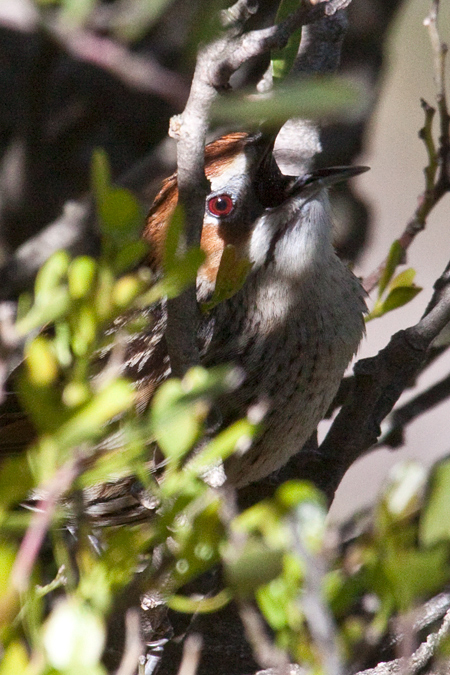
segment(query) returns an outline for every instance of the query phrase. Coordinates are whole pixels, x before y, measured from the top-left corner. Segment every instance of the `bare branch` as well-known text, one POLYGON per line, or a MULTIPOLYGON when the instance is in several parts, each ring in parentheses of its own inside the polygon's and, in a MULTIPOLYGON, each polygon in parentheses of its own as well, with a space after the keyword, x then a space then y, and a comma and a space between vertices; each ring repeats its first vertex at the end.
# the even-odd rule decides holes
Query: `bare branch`
POLYGON ((186 102, 189 91, 188 84, 182 76, 164 67, 148 54, 144 56, 132 52, 124 45, 107 37, 97 35, 87 30, 68 28, 55 22, 46 24, 46 28, 57 42, 70 54, 74 57, 93 64, 112 74, 129 87, 142 91, 154 94, 172 105, 177 109, 182 109, 186 102))
POLYGON ((125 646, 124 651, 120 665, 115 675, 134 675, 136 671, 136 667, 142 652, 142 643, 140 637, 140 619, 138 610, 134 607, 127 610, 125 618, 125 646))
MULTIPOLYGON (((302 477, 311 479, 325 492, 331 501, 344 474, 353 463, 376 443, 380 432, 380 424, 392 409, 402 392, 417 375, 425 363, 427 351, 431 343, 450 320, 450 285, 446 281, 439 292, 439 299, 433 307, 428 308, 422 319, 414 326, 393 335, 388 345, 374 357, 359 361, 354 368, 355 375, 353 385, 353 391, 348 401, 342 408, 323 442, 316 453, 300 453, 299 463, 302 477)), ((442 278, 448 279, 445 271, 442 278)))
POLYGON ((182 661, 177 675, 196 675, 200 659, 202 644, 202 639, 200 635, 196 634, 193 634, 188 636, 184 644, 182 661))
POLYGON ((66 202, 62 214, 51 224, 20 246, 14 254, 0 270, 0 298, 4 299, 9 298, 22 291, 31 283, 38 270, 51 255, 58 250, 65 249, 75 255, 81 251, 86 252, 86 242, 90 239, 85 237, 89 218, 91 214, 89 202, 71 202, 66 202))
POLYGON ((415 675, 423 669, 435 654, 439 646, 442 642, 450 633, 450 609, 446 614, 439 630, 435 633, 430 634, 414 653, 411 657, 396 659, 390 662, 380 663, 374 668, 361 671, 356 675, 401 675, 405 673, 409 675, 415 675))
POLYGON ((82 471, 84 467, 84 460, 79 457, 69 461, 58 470, 46 490, 46 496, 38 505, 36 511, 33 515, 29 526, 21 543, 19 551, 16 557, 11 577, 12 582, 17 591, 22 592, 28 588, 33 568, 40 551, 44 538, 52 522, 55 510, 62 497, 82 471))
POLYGON ((289 666, 289 662, 286 653, 280 650, 272 641, 267 634, 262 618, 256 609, 248 602, 241 602, 239 605, 239 614, 244 627, 246 637, 252 648, 258 663, 265 667, 272 667, 276 671, 284 674, 289 666))
POLYGON ((294 547, 305 566, 304 575, 304 585, 301 600, 301 605, 312 637, 317 648, 320 661, 325 675, 339 675, 343 673, 343 668, 339 652, 336 627, 330 610, 323 598, 323 584, 326 571, 324 556, 317 555, 313 556, 304 544, 297 523, 293 520, 291 529, 293 537, 294 547))

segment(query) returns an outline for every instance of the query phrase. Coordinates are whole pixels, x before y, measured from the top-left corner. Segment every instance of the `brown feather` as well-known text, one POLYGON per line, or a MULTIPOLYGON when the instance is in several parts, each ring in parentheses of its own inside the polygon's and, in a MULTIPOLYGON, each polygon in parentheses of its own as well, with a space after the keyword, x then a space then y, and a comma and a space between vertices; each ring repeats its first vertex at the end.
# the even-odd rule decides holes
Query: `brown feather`
MULTIPOLYGON (((149 264, 154 269, 161 269, 166 231, 178 201, 177 174, 175 173, 163 182, 161 189, 157 195, 149 212, 143 233, 143 237, 150 245, 149 264)), ((231 232, 212 223, 205 222, 203 228, 201 239, 201 247, 207 255, 206 261, 199 271, 199 277, 204 276, 207 281, 211 283, 215 281, 222 253, 225 245, 232 244, 238 247, 242 246, 247 239, 248 235, 244 233, 240 233, 235 229, 231 232)), ((247 134, 240 132, 236 132, 222 137, 207 145, 205 149, 205 173, 207 178, 212 178, 219 175, 231 164, 238 153, 243 150, 249 138, 247 134)))

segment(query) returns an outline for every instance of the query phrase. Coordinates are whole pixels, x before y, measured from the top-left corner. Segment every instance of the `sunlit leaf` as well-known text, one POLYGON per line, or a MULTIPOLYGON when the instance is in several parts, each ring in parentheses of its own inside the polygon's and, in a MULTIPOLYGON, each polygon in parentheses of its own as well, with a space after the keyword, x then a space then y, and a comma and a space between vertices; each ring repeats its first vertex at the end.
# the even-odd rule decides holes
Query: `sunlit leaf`
POLYGON ((404 255, 404 250, 399 241, 395 240, 391 245, 384 270, 378 285, 378 297, 382 297, 381 296, 392 278, 396 268, 400 263, 404 255))
POLYGON ((399 286, 390 291, 382 306, 382 314, 392 311, 403 306, 411 301, 421 292, 422 288, 417 286, 399 286))
POLYGON ((49 257, 40 269, 37 275, 35 283, 35 297, 37 302, 47 303, 49 299, 49 295, 57 288, 65 277, 69 268, 70 260, 68 253, 64 250, 59 250, 49 257))
POLYGON ((91 291, 96 272, 96 262, 91 256, 79 256, 73 260, 68 269, 68 279, 69 291, 72 298, 77 299, 84 298, 91 291))
POLYGON ((16 327, 17 332, 21 335, 25 335, 36 329, 41 328, 47 324, 62 318, 66 316, 71 306, 71 300, 67 286, 60 286, 45 296, 45 302, 41 295, 40 303, 35 303, 27 314, 17 322, 16 327))
POLYGON ((249 445, 255 432, 255 426, 243 419, 236 422, 228 427, 218 434, 194 457, 189 462, 186 468, 186 472, 193 475, 201 475, 207 468, 216 464, 218 460, 224 460, 236 451, 239 446, 249 445))
POLYGON ((416 275, 416 271, 412 268, 408 268, 400 273, 391 281, 389 285, 389 289, 392 290, 398 287, 408 287, 413 286, 414 279, 416 275))
POLYGON ((104 432, 102 426, 116 416, 126 411, 132 406, 134 399, 134 394, 130 383, 122 379, 116 379, 99 392, 64 424, 59 429, 57 435, 58 442, 61 447, 69 448, 89 439, 94 440, 101 436, 104 432))
POLYGON ((66 671, 70 669, 73 672, 98 665, 102 653, 105 640, 105 628, 100 615, 95 612, 86 604, 73 599, 60 601, 55 607, 47 620, 44 628, 43 643, 49 663, 56 669, 66 671))
MULTIPOLYGON (((276 84, 277 80, 282 81, 290 71, 295 61, 297 55, 302 33, 301 27, 291 35, 286 46, 280 50, 273 50, 271 55, 274 83, 276 84)), ((300 0, 282 0, 278 8, 276 16, 275 23, 279 24, 293 12, 299 8, 300 0)))
POLYGON ((277 88, 272 93, 244 97, 240 95, 229 95, 220 97, 214 105, 212 112, 213 117, 216 122, 224 122, 232 120, 234 124, 239 123, 255 126, 263 120, 268 123, 281 124, 292 117, 340 119, 346 119, 360 115, 367 104, 367 99, 360 87, 342 78, 334 77, 324 77, 319 79, 306 80, 277 88))
POLYGON ((383 498, 383 502, 395 520, 401 520, 409 516, 417 511, 420 505, 426 478, 426 472, 423 466, 416 462, 403 462, 403 463, 395 465, 389 474, 388 484, 384 491, 383 498))
POLYGON ((35 338, 32 342, 28 344, 25 351, 26 363, 30 380, 36 386, 48 386, 54 382, 58 374, 58 364, 50 341, 42 335, 35 338))
POLYGON ((27 650, 24 644, 17 641, 10 644, 3 653, 0 665, 0 675, 12 675, 26 672, 28 664, 28 657, 27 650))
POLYGON ((206 416, 208 408, 201 405, 190 404, 185 401, 183 388, 180 380, 173 378, 159 386, 153 400, 150 417, 152 431, 161 449, 167 457, 180 458, 191 448, 199 436, 203 420, 206 416))
POLYGON ((98 148, 93 151, 91 163, 91 178, 92 188, 97 201, 101 201, 106 199, 112 182, 110 166, 108 156, 105 150, 100 148, 98 148))
POLYGON ((200 599, 197 597, 190 597, 178 595, 174 595, 169 598, 167 603, 170 608, 176 612, 197 614, 217 612, 225 607, 230 601, 232 597, 228 589, 224 589, 214 596, 210 597, 204 597, 200 599))
POLYGON ((434 470, 430 480, 429 494, 425 506, 420 522, 419 532, 421 541, 425 546, 432 546, 441 541, 450 541, 450 460, 446 460, 438 464, 434 470))

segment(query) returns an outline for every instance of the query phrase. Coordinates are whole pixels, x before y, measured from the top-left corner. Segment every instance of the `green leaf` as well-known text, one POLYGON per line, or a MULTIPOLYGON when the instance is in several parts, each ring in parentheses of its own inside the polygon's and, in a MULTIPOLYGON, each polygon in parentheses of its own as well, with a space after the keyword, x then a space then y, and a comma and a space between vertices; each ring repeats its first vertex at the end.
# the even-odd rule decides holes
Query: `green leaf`
POLYGON ((123 379, 117 379, 98 392, 92 400, 87 403, 64 424, 60 427, 55 436, 60 448, 70 448, 84 441, 93 441, 105 434, 102 426, 114 417, 128 410, 134 402, 133 388, 129 382, 123 379))
POLYGON ((391 591, 395 599, 398 608, 402 611, 407 611, 418 601, 439 591, 448 580, 450 576, 450 571, 448 567, 448 559, 449 549, 445 545, 426 550, 396 550, 383 561, 382 566, 391 586, 391 591))
POLYGON ((234 593, 243 598, 251 597, 258 587, 268 583, 282 572, 283 566, 283 552, 279 550, 272 550, 261 540, 254 538, 248 538, 237 557, 235 550, 224 554, 225 572, 227 582, 232 588, 234 593))
POLYGON ((116 252, 114 262, 114 268, 117 274, 119 274, 133 267, 137 263, 142 261, 148 251, 148 244, 141 239, 126 243, 116 252))
POLYGON ((342 78, 334 76, 306 80, 277 88, 269 94, 263 94, 246 98, 240 94, 223 96, 218 99, 212 108, 212 115, 215 122, 226 122, 232 120, 234 124, 241 123, 255 126, 259 124, 262 119, 269 123, 280 125, 292 117, 300 117, 313 119, 318 117, 336 120, 359 116, 367 104, 367 97, 360 87, 342 78))
POLYGON ((40 335, 28 344, 25 351, 26 363, 29 378, 32 384, 37 387, 48 387, 55 381, 58 375, 58 363, 51 343, 45 336, 40 335))
MULTIPOLYGON (((272 50, 271 57, 274 82, 283 80, 290 71, 295 61, 297 55, 302 33, 301 27, 291 35, 286 46, 280 50, 272 50)), ((282 0, 279 6, 276 16, 275 23, 279 24, 293 12, 297 10, 301 0, 282 0)))
POLYGON ((174 0, 141 0, 134 0, 132 4, 123 5, 121 9, 115 13, 115 18, 113 23, 114 33, 122 41, 136 41, 145 36, 149 30, 158 20, 174 0))
POLYGON ((105 640, 105 626, 100 614, 92 610, 88 603, 83 603, 74 597, 58 602, 45 623, 42 642, 49 662, 56 669, 60 671, 85 672, 93 673, 92 668, 98 665, 102 653, 105 640))
POLYGON ((0 666, 0 675, 12 675, 20 673, 25 673, 29 664, 27 651, 23 643, 17 641, 10 644, 9 645, 2 655, 2 660, 0 666))
POLYGON ((216 595, 212 597, 204 597, 200 599, 197 597, 190 597, 178 595, 174 595, 169 598, 167 604, 172 610, 183 613, 190 613, 195 614, 200 613, 209 613, 216 612, 223 608, 231 601, 232 597, 228 589, 224 589, 216 595))
POLYGON ((218 304, 234 296, 243 286, 253 264, 247 258, 238 258, 236 247, 232 245, 226 245, 223 251, 216 279, 215 289, 211 300, 202 304, 202 311, 208 312, 218 304))
POLYGON ((77 299, 83 298, 89 294, 92 288, 96 272, 96 262, 91 256, 79 256, 73 260, 68 269, 68 279, 69 291, 72 298, 77 299))
POLYGON ((395 270, 402 260, 404 254, 404 250, 399 241, 395 240, 391 246, 389 252, 384 270, 378 285, 378 297, 380 298, 394 274, 395 270))
POLYGON ((51 294, 56 288, 60 286, 62 280, 65 279, 70 263, 70 257, 66 251, 61 250, 54 253, 43 265, 38 272, 35 283, 35 302, 41 304, 47 304, 51 299, 51 294))
POLYGON ((28 314, 18 321, 16 325, 17 332, 21 335, 27 335, 29 332, 42 327, 47 324, 62 318, 66 316, 71 306, 71 300, 67 286, 62 286, 54 289, 51 293, 46 294, 45 301, 41 298, 40 302, 33 305, 28 314))
POLYGON ((95 309, 92 304, 84 304, 79 310, 77 314, 72 337, 71 344, 74 354, 79 357, 84 357, 88 352, 96 337, 98 324, 95 309))
MULTIPOLYGON (((174 590, 183 586, 200 573, 212 567, 219 559, 219 547, 224 537, 224 527, 219 514, 220 501, 214 496, 212 501, 205 506, 205 500, 201 499, 190 503, 184 511, 182 520, 179 516, 181 512, 175 515, 175 521, 170 527, 171 535, 174 539, 177 551, 177 562, 171 576, 174 590), (194 511, 195 517, 191 518, 194 511)), ((191 495, 192 490, 189 490, 189 497, 195 496, 195 492, 191 495)))
POLYGON ((416 296, 422 289, 421 287, 413 286, 399 286, 390 291, 386 299, 382 302, 381 314, 384 314, 405 305, 414 299, 416 296))
POLYGON ((277 502, 281 504, 285 508, 290 509, 300 505, 302 502, 312 502, 325 509, 326 503, 324 496, 313 484, 307 481, 295 480, 291 480, 282 484, 277 490, 275 496, 277 502))
POLYGON ((432 546, 438 542, 450 540, 450 460, 447 459, 436 466, 430 480, 430 490, 428 498, 420 520, 419 531, 420 540, 426 546, 432 546))
POLYGON ((98 148, 93 151, 91 163, 91 178, 92 188, 97 202, 100 202, 107 198, 111 185, 111 171, 108 156, 105 150, 101 148, 98 148))
POLYGON ((118 243, 123 243, 137 238, 142 226, 142 220, 143 214, 140 206, 136 199, 131 192, 123 188, 114 187, 109 189, 105 197, 98 201, 98 205, 101 227, 103 234, 111 237, 118 243))
POLYGON ((412 268, 408 268, 402 272, 397 275, 389 284, 389 289, 392 290, 399 287, 407 287, 414 286, 413 282, 416 275, 416 271, 412 268))
POLYGON ((159 445, 165 456, 177 459, 181 458, 194 444, 200 434, 203 421, 208 411, 207 406, 189 404, 185 400, 185 394, 181 381, 175 378, 171 378, 159 387, 154 397, 150 413, 151 429, 159 445))
POLYGON ((129 307, 134 300, 143 289, 143 284, 137 275, 130 274, 122 277, 116 281, 113 288, 112 295, 113 302, 116 307, 125 309, 129 307))
POLYGON ((251 440, 255 432, 255 426, 244 419, 236 422, 228 427, 218 434, 194 457, 188 463, 185 470, 189 475, 200 475, 208 468, 214 465, 220 460, 224 460, 232 454, 241 444, 248 444, 251 440))
POLYGON ((33 485, 33 481, 27 457, 23 455, 12 457, 8 457, 2 460, 0 471, 0 512, 7 509, 10 505, 15 503, 24 498, 33 485))
POLYGON ((178 296, 184 289, 195 281, 198 269, 205 260, 205 253, 199 248, 191 248, 183 258, 178 259, 177 264, 172 267, 169 272, 164 275, 163 279, 154 284, 147 293, 143 294, 139 301, 139 305, 143 307, 151 305, 163 298, 172 298, 178 296))
POLYGON ((270 581, 268 584, 259 587, 256 591, 256 598, 259 606, 270 626, 274 631, 279 631, 288 626, 287 608, 291 599, 291 595, 287 589, 285 580, 280 576, 270 581))
POLYGON ((94 8, 96 4, 96 0, 62 0, 61 14, 59 18, 61 25, 66 27, 68 30, 72 30, 76 28, 79 28, 85 24, 94 8))
POLYGON ((423 466, 416 462, 409 461, 400 463, 394 466, 390 472, 387 486, 384 490, 382 501, 386 508, 390 517, 394 521, 402 521, 407 518, 416 513, 421 503, 426 477, 426 472, 423 466))

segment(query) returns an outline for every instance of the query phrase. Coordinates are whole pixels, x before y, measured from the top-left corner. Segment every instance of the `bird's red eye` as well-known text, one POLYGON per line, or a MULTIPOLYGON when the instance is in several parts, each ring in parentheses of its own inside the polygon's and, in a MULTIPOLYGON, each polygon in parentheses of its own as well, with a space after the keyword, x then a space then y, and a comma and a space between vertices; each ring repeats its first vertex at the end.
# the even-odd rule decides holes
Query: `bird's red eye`
POLYGON ((208 200, 207 205, 209 211, 213 216, 220 217, 225 217, 231 214, 234 208, 233 200, 230 195, 226 194, 221 194, 213 197, 208 200))

